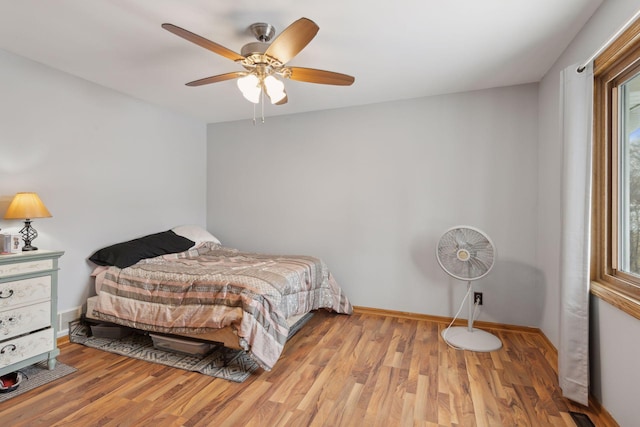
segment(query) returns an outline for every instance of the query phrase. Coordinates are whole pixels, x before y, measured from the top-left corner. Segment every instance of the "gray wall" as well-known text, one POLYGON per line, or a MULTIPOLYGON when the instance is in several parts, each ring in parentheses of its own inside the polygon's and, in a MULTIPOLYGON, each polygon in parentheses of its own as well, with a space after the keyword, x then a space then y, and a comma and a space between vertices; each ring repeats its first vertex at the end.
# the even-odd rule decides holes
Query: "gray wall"
POLYGON ((0 226, 3 232, 20 230, 23 222, 1 220, 14 193, 21 191, 36 191, 52 214, 52 218, 35 220, 33 224, 40 235, 33 244, 40 248, 67 251, 60 263, 58 310, 62 311, 82 305, 90 291, 90 265, 85 259, 95 250, 105 245, 132 238, 143 234, 165 230, 182 223, 205 224, 206 148, 206 127, 204 123, 157 108, 110 90, 0 50, 0 226))
MULTIPOLYGON (((539 94, 539 208, 539 229, 537 248, 540 268, 544 272, 545 282, 550 284, 544 304, 544 313, 541 326, 544 332, 557 347, 559 340, 559 321, 560 299, 559 278, 560 246, 560 187, 562 172, 562 143, 559 131, 560 79, 560 71, 573 63, 581 63, 587 59, 639 9, 638 0, 607 0, 596 12, 541 82, 539 94)), ((640 352, 640 321, 625 314, 597 298, 591 298, 592 305, 591 342, 591 379, 592 393, 623 427, 636 425, 640 416, 640 409, 636 403, 637 386, 640 382, 640 372, 637 368, 640 352)))
POLYGON ((440 269, 435 258, 436 242, 447 228, 461 224, 476 226, 489 234, 498 248, 498 260, 492 273, 477 283, 477 289, 485 293, 480 319, 513 324, 538 326, 547 287, 535 266, 537 158, 537 84, 520 86, 281 117, 267 117, 265 123, 253 126, 250 120, 208 125, 207 226, 225 244, 247 250, 315 255, 324 259, 355 305, 445 316, 454 316, 466 290, 466 284, 450 278, 440 269))

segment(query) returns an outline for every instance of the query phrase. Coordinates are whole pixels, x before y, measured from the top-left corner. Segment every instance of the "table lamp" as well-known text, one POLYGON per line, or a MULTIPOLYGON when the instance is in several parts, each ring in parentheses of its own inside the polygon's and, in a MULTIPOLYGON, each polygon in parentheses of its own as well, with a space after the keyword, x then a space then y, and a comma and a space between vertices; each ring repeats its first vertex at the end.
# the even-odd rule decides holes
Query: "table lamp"
POLYGON ((24 244, 23 251, 32 251, 37 250, 37 247, 32 246, 31 243, 38 235, 37 231, 30 225, 33 218, 46 218, 52 216, 36 193, 30 192, 20 192, 15 195, 8 208, 3 219, 24 219, 25 226, 20 231, 24 244))

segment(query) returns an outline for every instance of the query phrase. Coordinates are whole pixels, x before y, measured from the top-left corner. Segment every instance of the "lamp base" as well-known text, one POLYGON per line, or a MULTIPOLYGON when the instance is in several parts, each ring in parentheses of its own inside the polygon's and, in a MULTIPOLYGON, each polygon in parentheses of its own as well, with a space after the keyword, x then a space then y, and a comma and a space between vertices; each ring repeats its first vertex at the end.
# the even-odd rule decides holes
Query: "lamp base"
POLYGON ((38 235, 37 231, 31 226, 31 219, 24 219, 25 226, 20 230, 20 233, 24 242, 24 247, 23 245, 22 251, 34 251, 38 249, 38 248, 31 245, 31 243, 38 235))

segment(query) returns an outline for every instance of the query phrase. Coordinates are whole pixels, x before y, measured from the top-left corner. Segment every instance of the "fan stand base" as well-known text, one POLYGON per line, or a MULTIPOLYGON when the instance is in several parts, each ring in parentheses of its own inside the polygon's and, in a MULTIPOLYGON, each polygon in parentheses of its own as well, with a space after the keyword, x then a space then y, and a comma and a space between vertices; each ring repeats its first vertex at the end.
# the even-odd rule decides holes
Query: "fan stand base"
POLYGON ((471 332, 467 327, 452 327, 442 331, 442 336, 444 340, 453 346, 460 349, 481 352, 488 352, 497 350, 501 348, 502 344, 501 340, 494 335, 482 330, 474 328, 473 327, 471 332))

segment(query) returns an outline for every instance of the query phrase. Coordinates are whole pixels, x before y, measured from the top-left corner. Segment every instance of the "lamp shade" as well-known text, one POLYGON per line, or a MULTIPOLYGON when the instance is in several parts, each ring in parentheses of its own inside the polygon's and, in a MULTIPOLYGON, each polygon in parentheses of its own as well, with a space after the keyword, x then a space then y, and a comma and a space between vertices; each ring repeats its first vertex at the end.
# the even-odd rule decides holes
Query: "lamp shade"
POLYGON ((52 216, 37 194, 32 192, 20 192, 15 195, 8 208, 3 219, 22 219, 45 218, 52 216))
POLYGON ((284 83, 273 76, 269 74, 264 80, 264 84, 267 93, 272 103, 272 104, 276 104, 282 100, 286 97, 286 93, 284 91, 284 83))
POLYGON ((253 74, 249 74, 241 78, 237 79, 237 85, 246 99, 255 104, 259 103, 261 90, 259 78, 253 74))

